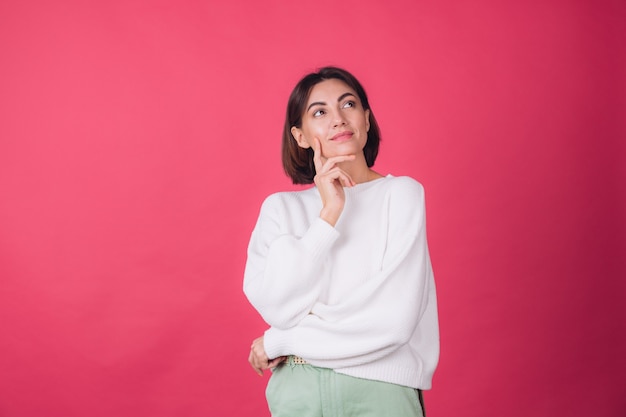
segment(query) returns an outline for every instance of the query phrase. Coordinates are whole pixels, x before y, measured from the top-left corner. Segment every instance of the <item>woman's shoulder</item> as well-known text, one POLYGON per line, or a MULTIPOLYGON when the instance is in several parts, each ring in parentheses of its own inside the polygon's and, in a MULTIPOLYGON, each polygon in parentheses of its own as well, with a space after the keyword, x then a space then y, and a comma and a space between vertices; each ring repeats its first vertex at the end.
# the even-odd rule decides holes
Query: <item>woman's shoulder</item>
POLYGON ((295 204, 305 204, 310 201, 316 201, 320 198, 316 194, 315 186, 307 189, 294 191, 283 191, 272 193, 265 198, 262 204, 262 208, 280 207, 289 206, 295 204))
POLYGON ((392 190, 397 190, 404 193, 408 192, 411 193, 415 193, 421 195, 424 193, 424 187, 420 182, 413 178, 409 176, 394 176, 390 174, 386 178, 387 186, 392 190))

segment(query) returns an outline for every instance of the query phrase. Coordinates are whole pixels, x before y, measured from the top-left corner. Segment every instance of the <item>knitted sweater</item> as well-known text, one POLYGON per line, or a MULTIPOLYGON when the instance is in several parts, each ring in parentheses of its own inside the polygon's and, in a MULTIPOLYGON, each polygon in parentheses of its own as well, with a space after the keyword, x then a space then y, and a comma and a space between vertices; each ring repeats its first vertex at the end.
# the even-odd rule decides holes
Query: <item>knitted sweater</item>
POLYGON ((429 390, 439 355, 439 335, 435 285, 427 245, 423 186, 411 178, 389 176, 345 188, 346 199, 344 209, 334 228, 318 216, 323 205, 316 187, 302 191, 277 193, 269 196, 264 202, 250 240, 244 278, 244 291, 249 300, 271 327, 264 334, 264 348, 270 358, 297 354, 312 365, 334 369, 337 373, 429 390))

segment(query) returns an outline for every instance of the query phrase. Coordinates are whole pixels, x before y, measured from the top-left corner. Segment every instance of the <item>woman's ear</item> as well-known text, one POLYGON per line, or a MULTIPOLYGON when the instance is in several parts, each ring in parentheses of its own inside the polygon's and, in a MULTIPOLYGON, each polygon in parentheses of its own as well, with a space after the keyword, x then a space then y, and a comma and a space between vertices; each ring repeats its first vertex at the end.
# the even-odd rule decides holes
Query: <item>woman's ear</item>
POLYGON ((365 114, 366 128, 366 132, 369 132, 370 126, 370 111, 368 108, 366 111, 365 109, 365 114))
POLYGON ((297 128, 296 126, 292 126, 291 128, 291 132, 292 136, 300 147, 304 149, 310 148, 310 144, 307 142, 301 129, 297 128))

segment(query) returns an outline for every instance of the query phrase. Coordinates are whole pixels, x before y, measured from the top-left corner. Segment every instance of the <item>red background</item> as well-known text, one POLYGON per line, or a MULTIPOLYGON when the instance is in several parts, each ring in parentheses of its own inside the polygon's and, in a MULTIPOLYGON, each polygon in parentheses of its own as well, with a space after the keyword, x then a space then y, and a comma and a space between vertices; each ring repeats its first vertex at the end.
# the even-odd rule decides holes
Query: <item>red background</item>
POLYGON ((426 398, 430 416, 622 416, 625 410, 626 234, 626 3, 620 0, 584 1, 317 1, 308 3, 268 1, 4 1, 0 2, 0 416, 268 416, 264 399, 265 378, 258 378, 247 364, 248 344, 266 328, 241 291, 247 241, 263 198, 271 192, 293 188, 281 170, 279 152, 284 109, 290 89, 304 73, 329 63, 346 67, 364 83, 384 135, 377 171, 416 177, 426 186, 429 238, 439 293, 442 346, 440 367, 426 398))

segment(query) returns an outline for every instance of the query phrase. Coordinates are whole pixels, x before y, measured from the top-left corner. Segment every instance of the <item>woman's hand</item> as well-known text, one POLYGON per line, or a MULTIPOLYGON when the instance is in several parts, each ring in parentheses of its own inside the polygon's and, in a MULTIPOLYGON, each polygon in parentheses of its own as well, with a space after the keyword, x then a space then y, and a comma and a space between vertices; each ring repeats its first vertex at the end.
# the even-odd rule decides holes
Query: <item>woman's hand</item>
POLYGON ((327 158, 322 156, 320 139, 314 138, 313 148, 314 152, 314 161, 316 172, 314 179, 322 200, 323 207, 320 213, 321 218, 333 226, 335 226, 344 208, 345 200, 344 186, 348 187, 356 185, 351 177, 343 170, 336 165, 341 162, 352 161, 355 159, 355 155, 344 155, 327 158))
POLYGON ((285 361, 288 357, 283 356, 270 360, 266 354, 263 343, 264 337, 262 336, 253 341, 249 357, 249 362, 257 374, 261 376, 263 375, 263 370, 273 368, 285 361))

